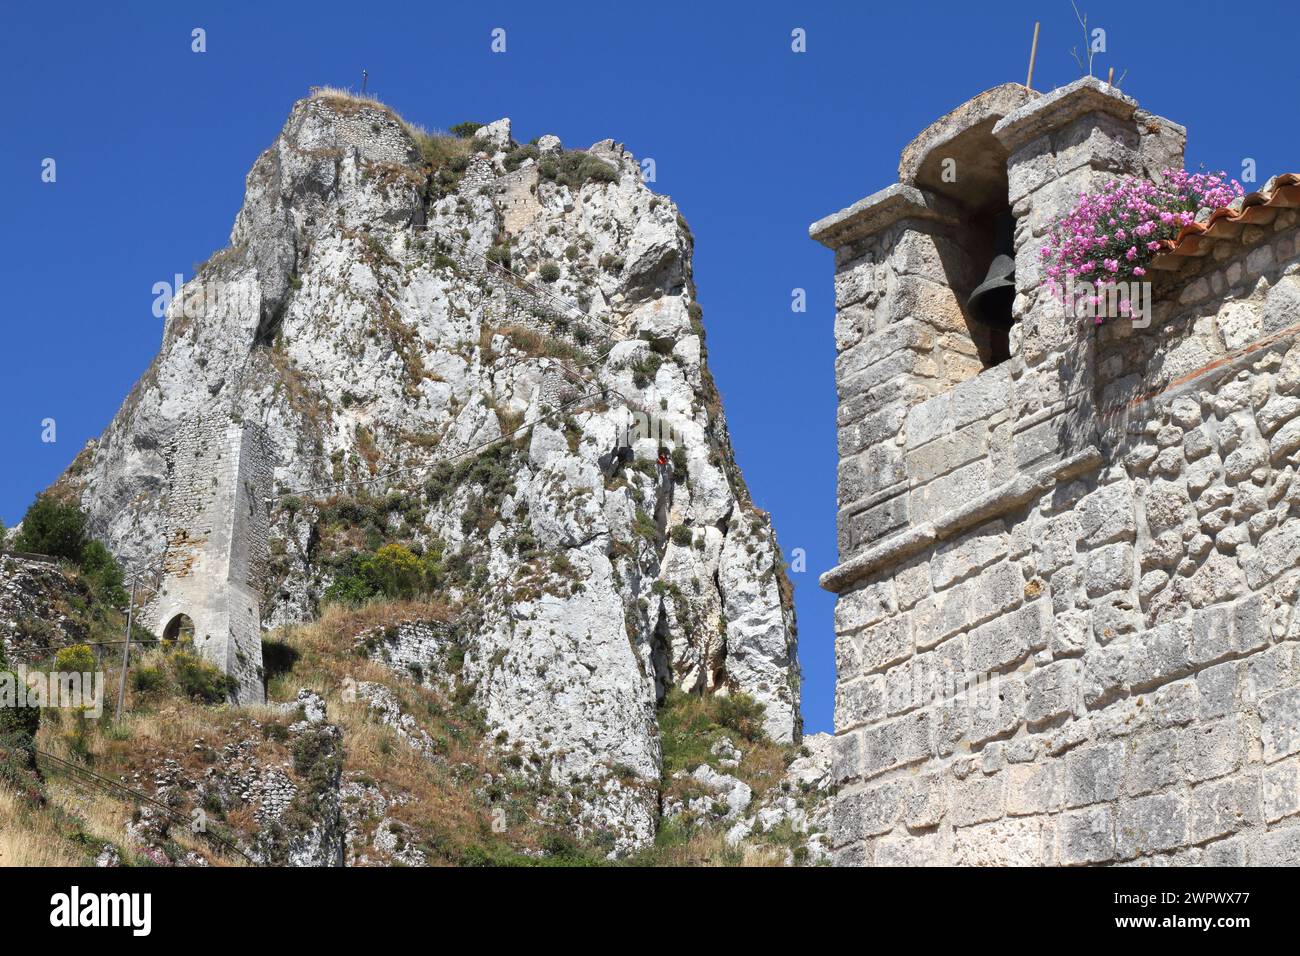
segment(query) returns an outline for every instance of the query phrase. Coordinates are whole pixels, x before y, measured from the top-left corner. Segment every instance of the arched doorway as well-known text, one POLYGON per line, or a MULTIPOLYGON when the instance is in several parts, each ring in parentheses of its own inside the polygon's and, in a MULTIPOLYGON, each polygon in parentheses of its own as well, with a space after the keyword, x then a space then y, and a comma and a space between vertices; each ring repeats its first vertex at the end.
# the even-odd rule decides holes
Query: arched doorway
POLYGON ((174 616, 166 626, 163 632, 163 641, 175 643, 192 643, 194 635, 194 625, 190 617, 182 613, 174 616))

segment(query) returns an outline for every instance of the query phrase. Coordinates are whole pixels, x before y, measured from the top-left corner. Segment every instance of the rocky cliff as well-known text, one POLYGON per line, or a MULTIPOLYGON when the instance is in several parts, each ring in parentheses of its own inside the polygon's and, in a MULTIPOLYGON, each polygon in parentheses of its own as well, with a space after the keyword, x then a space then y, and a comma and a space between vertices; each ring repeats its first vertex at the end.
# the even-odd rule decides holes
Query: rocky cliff
POLYGON ((358 557, 394 540, 439 560, 439 585, 453 609, 460 674, 498 744, 527 752, 535 772, 581 793, 577 831, 611 833, 616 849, 645 844, 656 828, 662 758, 656 707, 672 687, 695 693, 748 694, 764 707, 764 729, 775 742, 798 743, 800 732, 793 610, 770 520, 750 500, 733 457, 720 400, 710 375, 691 270, 692 235, 672 201, 645 188, 636 159, 612 140, 570 151, 551 135, 521 147, 503 119, 463 137, 428 135, 377 102, 325 92, 296 103, 282 131, 250 171, 229 247, 211 258, 170 303, 161 349, 101 438, 84 449, 60 483, 90 514, 92 531, 130 565, 154 568, 163 550, 172 437, 193 416, 224 416, 260 426, 274 451, 270 562, 262 583, 264 626, 309 621, 358 557))

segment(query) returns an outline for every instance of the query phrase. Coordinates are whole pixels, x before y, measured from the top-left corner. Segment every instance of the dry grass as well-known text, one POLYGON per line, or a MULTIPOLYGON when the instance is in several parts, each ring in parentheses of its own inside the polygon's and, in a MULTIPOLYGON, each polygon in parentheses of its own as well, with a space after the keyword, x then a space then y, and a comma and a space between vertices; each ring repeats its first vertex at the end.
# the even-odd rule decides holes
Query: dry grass
MULTIPOLYGON (((363 95, 346 88, 325 85, 311 87, 310 98, 322 101, 344 115, 354 115, 365 109, 373 109, 383 112, 399 123, 420 147, 426 160, 440 159, 445 161, 457 155, 467 156, 473 152, 473 146, 471 142, 438 129, 431 129, 408 120, 392 107, 370 94, 363 95)), ((435 167, 442 162, 434 162, 435 167)))
POLYGON ((79 866, 85 863, 83 856, 64 836, 53 815, 46 810, 32 807, 20 796, 4 784, 0 784, 0 867, 26 867, 79 866))
MULTIPOLYGON (((299 654, 291 672, 271 683, 272 698, 291 700, 299 686, 310 686, 325 699, 330 720, 343 728, 345 745, 344 778, 377 783, 388 794, 402 794, 405 802, 391 806, 387 815, 407 825, 434 864, 455 861, 475 849, 494 843, 497 855, 540 847, 545 829, 532 822, 516 823, 501 833, 493 833, 491 809, 475 792, 487 776, 504 781, 506 775, 493 755, 483 746, 481 726, 471 708, 450 699, 446 691, 421 686, 395 675, 388 667, 358 655, 354 649, 357 635, 376 628, 386 628, 408 621, 449 621, 452 613, 445 603, 407 602, 373 602, 355 609, 331 604, 314 623, 285 629, 276 637, 299 654), (384 684, 437 745, 439 760, 435 763, 376 719, 365 700, 345 692, 355 681, 384 684)), ((520 779, 501 785, 510 796, 528 801, 528 783, 520 779)))
POLYGON ((311 87, 310 98, 323 101, 338 111, 348 115, 358 112, 366 108, 377 109, 393 116, 405 125, 409 126, 394 109, 372 95, 356 93, 350 89, 326 85, 311 87))

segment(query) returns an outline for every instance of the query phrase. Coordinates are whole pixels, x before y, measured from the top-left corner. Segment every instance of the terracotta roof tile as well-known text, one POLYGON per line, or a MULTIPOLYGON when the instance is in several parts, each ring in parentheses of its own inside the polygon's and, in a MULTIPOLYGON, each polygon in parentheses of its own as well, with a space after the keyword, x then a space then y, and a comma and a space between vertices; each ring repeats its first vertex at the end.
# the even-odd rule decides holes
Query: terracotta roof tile
POLYGON ((1154 268, 1172 271, 1179 269, 1187 257, 1198 257, 1207 254, 1216 240, 1230 240, 1239 237, 1245 225, 1264 225, 1273 221, 1280 209, 1300 206, 1300 173, 1289 173, 1273 177, 1260 190, 1247 195, 1228 206, 1216 209, 1204 220, 1184 226, 1173 240, 1162 240, 1162 250, 1151 263, 1154 268))

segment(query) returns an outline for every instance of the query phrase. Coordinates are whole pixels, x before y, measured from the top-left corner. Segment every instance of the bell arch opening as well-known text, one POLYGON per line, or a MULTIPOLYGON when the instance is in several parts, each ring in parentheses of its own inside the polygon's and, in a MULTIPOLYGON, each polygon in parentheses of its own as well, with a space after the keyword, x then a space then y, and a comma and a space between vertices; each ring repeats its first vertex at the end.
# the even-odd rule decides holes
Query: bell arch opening
POLYGON ((162 640, 174 643, 192 643, 195 631, 192 619, 183 612, 174 616, 163 629, 162 640))
POLYGON ((960 212, 950 237, 961 254, 942 258, 947 281, 961 309, 972 342, 984 368, 992 367, 1010 358, 1009 331, 1014 322, 1015 274, 1015 218, 1010 208, 1006 150, 992 134, 996 116, 965 129, 952 138, 931 148, 917 169, 915 184, 954 203, 960 212))

